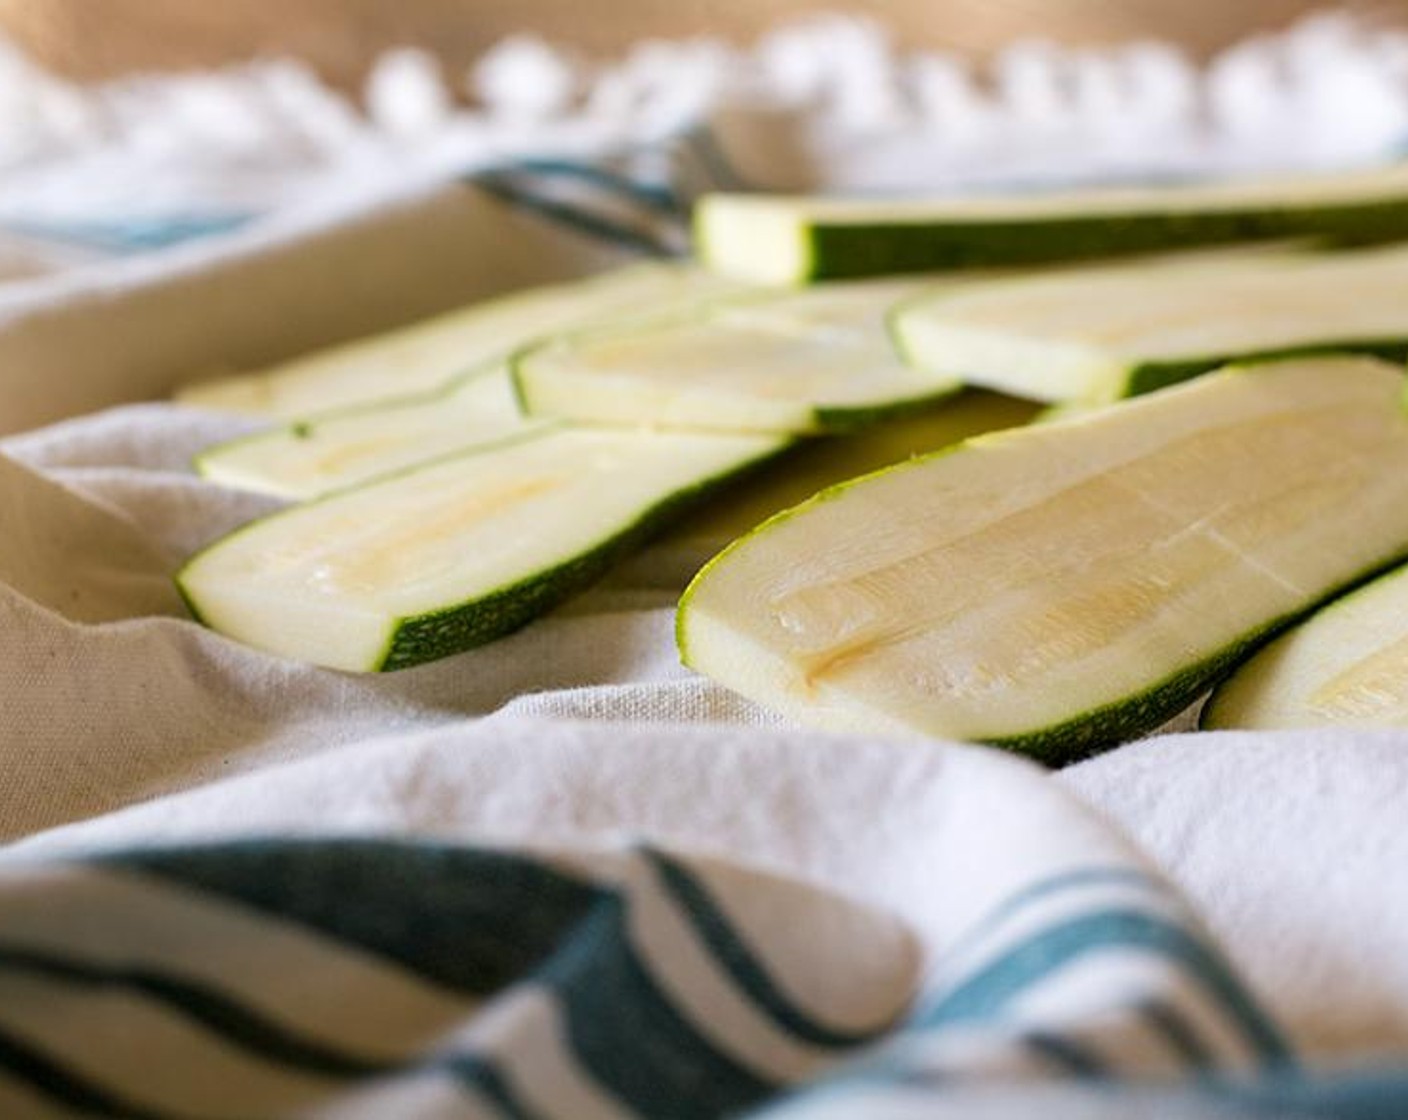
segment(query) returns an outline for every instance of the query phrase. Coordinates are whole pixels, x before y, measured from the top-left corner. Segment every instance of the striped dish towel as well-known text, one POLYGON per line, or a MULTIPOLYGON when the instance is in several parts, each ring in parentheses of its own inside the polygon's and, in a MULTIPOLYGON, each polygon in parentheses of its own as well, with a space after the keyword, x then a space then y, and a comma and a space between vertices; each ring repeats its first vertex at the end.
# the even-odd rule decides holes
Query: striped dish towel
POLYGON ((302 1115, 333 1117, 710 1118, 748 1114, 795 1117, 964 1114, 949 1101, 1102 1082, 1170 1086, 1196 1077, 1226 1094, 1295 1068, 1283 1037, 1158 880, 1130 866, 1093 867, 1036 882, 999 904, 929 970, 918 938, 896 917, 820 889, 725 862, 648 847, 557 854, 379 839, 303 840, 284 838, 113 851, 60 861, 11 860, 0 874, 0 1110, 5 1116, 91 1114, 147 1120, 302 1115))

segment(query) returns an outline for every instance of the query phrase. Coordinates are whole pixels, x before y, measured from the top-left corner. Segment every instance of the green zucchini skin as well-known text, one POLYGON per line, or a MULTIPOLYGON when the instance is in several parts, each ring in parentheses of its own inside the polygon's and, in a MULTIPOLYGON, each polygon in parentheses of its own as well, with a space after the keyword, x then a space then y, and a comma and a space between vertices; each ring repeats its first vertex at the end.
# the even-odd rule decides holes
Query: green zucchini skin
MULTIPOLYGON (((1019 754, 1054 769, 1070 765, 1149 734, 1193 705, 1274 640, 1333 602, 1408 564, 1408 539, 1403 539, 1390 551, 1363 570, 1325 587, 1290 611, 1270 619, 1152 684, 1058 722, 1010 735, 975 737, 973 741, 1019 754)), ((701 672, 690 648, 690 609, 697 592, 704 586, 715 569, 721 568, 758 538, 787 521, 812 512, 819 505, 845 497, 853 487, 882 476, 928 464, 971 448, 975 441, 971 439, 827 488, 796 506, 775 515, 722 550, 696 576, 681 598, 674 631, 682 663, 701 672)), ((1258 365, 1225 369, 1224 376, 1256 375, 1258 365)), ((1202 715, 1201 727, 1218 695, 1214 692, 1202 715)), ((1400 407, 1408 413, 1408 386, 1406 382, 1400 407)))
POLYGON ((518 630, 590 586, 621 561, 667 529, 730 482, 737 481, 791 450, 795 444, 788 443, 783 448, 692 486, 643 511, 634 523, 566 562, 478 598, 429 613, 400 619, 376 671, 393 671, 414 666, 483 645, 518 630))
MULTIPOLYGON (((1301 611, 1285 615, 1142 691, 1056 724, 1025 734, 976 740, 982 744, 1016 753, 1055 769, 1073 764, 1145 735, 1178 715, 1271 640, 1343 592, 1344 588, 1336 588, 1301 611)), ((854 482, 843 482, 824 490, 806 502, 775 515, 713 557, 684 591, 676 617, 675 638, 682 663, 690 667, 687 608, 696 588, 703 584, 711 569, 723 564, 750 539, 820 503, 843 496, 854 482)), ((1345 585, 1353 588, 1402 563, 1408 556, 1407 547, 1402 554, 1345 585)), ((968 440, 921 457, 925 463, 959 452, 968 440)), ((903 468, 905 463, 875 471, 865 478, 903 468)))
MULTIPOLYGON (((1304 625, 1312 625, 1323 615, 1327 615, 1341 608, 1354 606, 1359 596, 1372 595, 1376 589, 1408 574, 1408 549, 1404 554, 1393 561, 1371 571, 1327 596, 1313 607, 1289 621, 1251 653, 1259 654, 1275 640, 1304 625)), ((1227 712, 1229 702, 1227 690, 1244 667, 1250 668, 1252 657, 1240 660, 1231 670, 1220 677, 1199 714, 1198 729, 1205 731, 1254 729, 1254 725, 1240 723, 1227 712)), ((1404 391, 1408 394, 1408 381, 1404 391)))
MULTIPOLYGON (((801 331, 786 328, 788 309, 815 297, 816 291, 789 292, 773 290, 702 303, 692 309, 545 336, 514 351, 507 362, 511 391, 520 416, 615 426, 655 425, 691 430, 741 431, 775 435, 829 435, 853 432, 881 421, 913 415, 959 394, 965 387, 956 376, 918 377, 895 352, 888 311, 867 343, 886 343, 883 361, 894 362, 909 379, 891 395, 877 394, 868 400, 828 402, 795 394, 784 399, 796 406, 785 420, 769 413, 766 420, 734 414, 725 420, 716 415, 661 414, 642 407, 639 412, 582 408, 579 402, 590 395, 593 377, 587 374, 569 406, 553 402, 553 390, 545 391, 540 363, 546 358, 549 379, 554 350, 608 338, 663 332, 668 341, 672 328, 693 329, 709 325, 711 315, 752 310, 758 313, 758 320, 744 325, 743 330, 776 340, 790 338, 813 345, 820 326, 801 331), (779 317, 769 321, 770 311, 779 317)), ((724 390, 719 394, 738 409, 739 393, 724 390)), ((858 367, 877 358, 862 351, 856 357, 858 367)), ((725 320, 719 325, 725 335, 738 328, 725 320)), ((909 298, 922 284, 905 282, 909 298)), ((840 350, 857 349, 849 339, 840 350)))
MULTIPOLYGON (((809 436, 843 435, 860 431, 882 422, 918 414, 959 395, 966 387, 956 380, 950 384, 939 386, 934 392, 883 403, 845 408, 821 406, 811 408, 807 422, 789 430, 775 429, 766 430, 778 435, 809 436)), ((531 360, 534 351, 527 349, 514 356, 509 365, 515 400, 524 417, 552 419, 554 413, 541 411, 534 400, 531 375, 523 367, 524 362, 531 360)), ((613 420, 601 422, 616 424, 621 422, 613 420)), ((757 434, 766 434, 762 428, 757 434)))
POLYGON ((943 402, 957 397, 965 388, 960 382, 932 393, 869 407, 847 408, 820 407, 813 410, 815 434, 830 435, 842 435, 863 430, 875 424, 919 414, 943 402))
MULTIPOLYGON (((519 630, 589 586, 619 562, 731 482, 741 479, 795 448, 795 440, 780 440, 776 448, 680 490, 641 511, 636 520, 562 563, 485 594, 432 611, 398 619, 382 654, 362 671, 383 672, 402 670, 475 648, 519 630)), ((184 572, 209 550, 256 525, 278 518, 290 510, 280 510, 251 522, 193 555, 175 576, 176 587, 195 621, 208 626, 197 602, 183 581, 184 572)), ((422 468, 412 467, 387 478, 408 475, 422 468)), ((347 491, 340 491, 314 501, 330 500, 347 491)), ((518 436, 504 442, 513 442, 526 437, 518 436)))
POLYGON ((1375 339, 1323 342, 1298 346, 1204 358, 1193 358, 1171 362, 1146 362, 1131 366, 1127 372, 1121 396, 1127 398, 1155 391, 1210 373, 1234 363, 1244 366, 1304 358, 1322 357, 1337 354, 1351 354, 1377 358, 1397 364, 1408 362, 1408 339, 1375 339))
MULTIPOLYGON (((903 273, 1027 265, 1138 254, 1183 247, 1315 236, 1336 244, 1371 244, 1408 237, 1408 198, 1301 208, 1188 213, 1070 216, 1060 218, 969 221, 915 221, 849 224, 818 222, 805 226, 804 268, 794 278, 795 282, 853 279, 903 273)), ((707 235, 699 224, 696 239, 707 258, 707 235)))
MULTIPOLYGON (((1019 753, 1054 769, 1073 764, 1143 736, 1182 713, 1272 641, 1348 591, 1369 582, 1403 563, 1408 555, 1408 548, 1392 559, 1332 590, 1300 610, 1284 615, 1205 658, 1141 692, 1068 721, 1030 734, 982 740, 985 744, 1019 753)), ((1199 716, 1199 729, 1207 729, 1204 722, 1217 693, 1199 716)))
MULTIPOLYGON (((1059 723, 1029 733, 976 740, 977 742, 1027 757, 1050 768, 1062 768, 1146 735, 1182 713, 1271 641, 1323 607, 1408 561, 1408 545, 1404 550, 1388 560, 1330 590, 1301 609, 1279 617, 1191 665, 1141 691, 1059 723)), ((751 537, 804 511, 813 504, 841 496, 852 483, 841 483, 824 491, 802 505, 783 511, 734 543, 709 561, 682 596, 675 626, 676 645, 684 665, 689 665, 687 606, 696 587, 703 582, 710 569, 722 563, 751 537)), ((922 457, 926 462, 961 450, 962 443, 922 457)), ((901 468, 890 466, 877 474, 901 468)))

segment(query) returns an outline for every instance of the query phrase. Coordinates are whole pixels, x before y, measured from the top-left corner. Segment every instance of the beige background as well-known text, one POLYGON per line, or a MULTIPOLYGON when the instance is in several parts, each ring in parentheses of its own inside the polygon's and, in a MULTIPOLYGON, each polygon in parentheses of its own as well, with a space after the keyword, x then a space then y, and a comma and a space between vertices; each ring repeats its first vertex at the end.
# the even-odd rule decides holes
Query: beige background
MULTIPOLYGON (((1322 0, 583 0, 94 0, 0 0, 0 23, 44 61, 75 77, 98 78, 138 69, 209 65, 262 53, 294 53, 309 59, 326 77, 343 86, 357 85, 376 52, 393 43, 429 46, 457 70, 502 35, 528 30, 576 43, 592 53, 610 53, 636 37, 709 31, 748 40, 778 21, 810 11, 848 10, 870 14, 891 24, 906 43, 950 47, 980 55, 1013 38, 1039 36, 1071 43, 1100 43, 1153 35, 1174 40, 1203 55, 1250 31, 1283 26, 1305 12, 1327 6, 1322 0)), ((1351 6, 1381 22, 1408 22, 1408 0, 1368 0, 1351 6)))

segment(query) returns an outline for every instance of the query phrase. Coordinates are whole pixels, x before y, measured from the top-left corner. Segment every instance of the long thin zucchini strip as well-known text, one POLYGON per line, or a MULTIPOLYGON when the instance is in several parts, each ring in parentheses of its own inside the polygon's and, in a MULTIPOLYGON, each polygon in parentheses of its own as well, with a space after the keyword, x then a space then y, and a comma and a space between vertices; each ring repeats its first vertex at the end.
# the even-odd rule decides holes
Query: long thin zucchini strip
POLYGON ((1282 729, 1327 727, 1408 728, 1408 568, 1399 568, 1326 606, 1253 657, 1215 690, 1201 717, 1205 729, 1282 729))
POLYGON ((1397 247, 1339 253, 1233 259, 1182 269, 1106 270, 988 283, 916 298, 895 311, 893 326, 899 350, 917 367, 961 375, 968 383, 1047 402, 1104 403, 1164 387, 1233 362, 1341 351, 1367 353, 1397 361, 1408 355, 1408 250, 1397 247))
POLYGON ((436 316, 393 331, 322 350, 266 369, 191 384, 175 396, 182 403, 282 421, 444 388, 454 379, 492 362, 502 361, 515 349, 540 336, 614 316, 657 312, 740 291, 740 286, 691 265, 646 262, 585 279, 529 289, 436 316))
MULTIPOLYGON (((577 337, 538 348, 568 359, 545 364, 531 353, 520 360, 521 388, 536 408, 609 422, 731 429, 855 428, 895 411, 929 413, 928 405, 947 396, 956 384, 952 376, 915 375, 898 364, 886 334, 886 317, 898 299, 935 287, 927 280, 830 285, 801 292, 749 292, 694 300, 691 310, 641 328, 634 318, 607 329, 610 339, 624 339, 628 354, 599 366, 600 346, 577 337), (819 407, 815 395, 847 387, 871 399, 867 406, 819 407), (883 399, 888 377, 899 400, 883 399)), ((225 485, 292 498, 310 498, 364 482, 435 457, 498 439, 539 421, 522 418, 502 366, 452 380, 451 387, 311 414, 280 428, 209 448, 195 460, 200 473, 225 485)), ((1217 267, 1286 258, 1305 247, 1276 246, 1170 255, 1106 267, 1128 277, 1132 271, 1217 267)), ((677 285, 660 298, 666 307, 681 298, 688 284, 677 285)))
POLYGON ((769 521, 719 555, 694 581, 681 603, 677 633, 685 662, 739 692, 807 722, 834 729, 989 741, 1058 763, 1146 732, 1183 708, 1257 644, 1325 598, 1408 553, 1408 420, 1399 406, 1400 370, 1370 359, 1338 358, 1277 363, 1226 372, 1085 417, 998 433, 828 490, 769 521))
MULTIPOLYGON (((624 389, 629 407, 620 413, 589 409, 595 377, 567 379, 567 412, 620 423, 750 430, 811 426, 812 388, 824 374, 816 365, 818 354, 834 371, 839 362, 852 376, 899 377, 905 393, 924 392, 923 401, 945 397, 958 388, 953 379, 915 375, 898 361, 887 338, 884 316, 896 299, 917 289, 914 282, 835 286, 800 297, 787 293, 699 301, 688 312, 669 320, 686 326, 682 353, 678 334, 666 331, 666 350, 646 372, 646 386, 634 381, 624 389), (659 403, 662 380, 670 393, 671 378, 658 370, 688 363, 694 373, 686 390, 695 399, 704 394, 713 408, 714 423, 701 423, 701 412, 645 406, 659 403), (730 386, 722 390, 704 383, 722 365, 730 386), (770 424, 780 408, 804 419, 796 424, 770 424), (751 389, 770 386, 766 399, 736 389, 741 382, 751 389), (733 408, 728 416, 718 415, 721 397, 733 408)), ((521 414, 504 367, 494 366, 457 381, 448 389, 314 415, 285 426, 211 447, 195 459, 199 473, 222 484, 297 499, 315 497, 550 421, 521 414)), ((640 329, 630 317, 610 330, 633 338, 640 329)), ((613 368, 605 373, 611 378, 632 376, 613 368)), ((656 338, 658 326, 645 327, 645 338, 656 338)), ((849 425, 865 418, 848 413, 849 425)))
POLYGON ((923 199, 853 198, 725 194, 706 195, 695 211, 695 245, 700 259, 722 273, 752 282, 789 284, 824 279, 850 279, 900 273, 1014 265, 1147 252, 1202 245, 1308 236, 1363 242, 1408 237, 1408 163, 1362 171, 1195 184, 923 199))
POLYGON ((919 291, 924 283, 884 281, 827 287, 773 297, 716 303, 693 312, 555 337, 517 355, 513 372, 524 408, 529 414, 617 424, 643 424, 712 430, 814 433, 854 428, 894 413, 925 406, 962 388, 955 376, 913 369, 900 360, 887 336, 884 317, 896 302, 919 291))
POLYGON ((319 414, 278 428, 215 445, 197 456, 193 465, 202 476, 226 486, 297 500, 314 498, 409 468, 425 461, 468 450, 550 423, 525 417, 519 411, 505 366, 496 363, 449 389, 319 414))
POLYGON ((247 525, 195 555, 176 578, 195 617, 218 631, 259 649, 343 670, 398 669, 467 649, 517 629, 595 580, 621 556, 723 481, 788 446, 788 440, 775 438, 556 428, 535 431, 285 510, 247 525))

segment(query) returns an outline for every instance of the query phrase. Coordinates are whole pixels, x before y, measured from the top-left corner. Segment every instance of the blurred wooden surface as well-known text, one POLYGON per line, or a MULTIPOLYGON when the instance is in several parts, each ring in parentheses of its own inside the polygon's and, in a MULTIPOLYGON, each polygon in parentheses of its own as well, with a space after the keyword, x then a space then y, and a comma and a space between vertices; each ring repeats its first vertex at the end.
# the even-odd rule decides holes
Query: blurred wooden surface
MULTIPOLYGON (((592 54, 612 54, 636 38, 709 32, 746 42, 782 20, 809 12, 846 10, 871 15, 892 26, 905 44, 946 47, 980 56, 1015 38, 1041 37, 1072 44, 1095 44, 1149 37, 1167 38, 1203 55, 1253 31, 1283 27, 1304 13, 1327 6, 1317 0, 627 0, 271 0, 0 0, 0 24, 43 61, 68 75, 93 80, 138 70, 209 66, 262 54, 294 54, 308 59, 326 78, 349 89, 359 84, 371 59, 388 46, 414 44, 436 51, 457 74, 488 45, 508 34, 528 31, 573 44, 592 54)), ((1408 23, 1408 0, 1366 0, 1351 6, 1379 20, 1408 23)))

